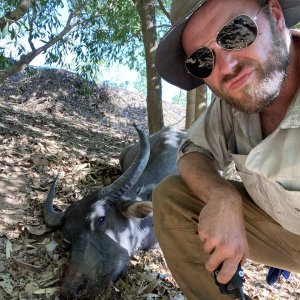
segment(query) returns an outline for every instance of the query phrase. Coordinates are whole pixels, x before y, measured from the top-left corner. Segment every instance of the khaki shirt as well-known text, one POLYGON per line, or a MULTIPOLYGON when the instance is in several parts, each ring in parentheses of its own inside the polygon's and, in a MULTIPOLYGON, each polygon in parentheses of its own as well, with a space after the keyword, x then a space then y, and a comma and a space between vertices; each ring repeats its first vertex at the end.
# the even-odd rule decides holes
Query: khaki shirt
POLYGON ((219 170, 223 170, 229 163, 233 161, 246 189, 256 204, 286 229, 300 236, 300 87, 282 122, 273 133, 263 140, 259 114, 247 114, 233 108, 220 99, 215 97, 205 113, 197 120, 189 131, 186 139, 182 142, 179 153, 179 158, 188 153, 197 151, 206 154, 212 159, 219 170))

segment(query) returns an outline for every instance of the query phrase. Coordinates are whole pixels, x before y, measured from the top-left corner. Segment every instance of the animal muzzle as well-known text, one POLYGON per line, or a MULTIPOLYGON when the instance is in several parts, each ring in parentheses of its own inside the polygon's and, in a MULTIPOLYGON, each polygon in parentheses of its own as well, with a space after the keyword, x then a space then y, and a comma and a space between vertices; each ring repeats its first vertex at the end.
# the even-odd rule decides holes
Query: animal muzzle
POLYGON ((79 272, 71 265, 67 270, 62 284, 61 291, 61 295, 64 299, 68 300, 87 299, 93 299, 106 289, 110 285, 110 281, 108 278, 101 283, 97 282, 93 282, 88 279, 87 275, 79 272))
POLYGON ((85 293, 85 291, 87 284, 87 278, 82 274, 78 272, 77 272, 75 268, 71 266, 68 267, 61 289, 61 293, 65 300, 66 299, 82 299, 82 297, 85 293))
POLYGON ((110 288, 115 280, 110 276, 105 276, 100 279, 95 281, 90 278, 88 278, 86 274, 81 273, 76 271, 71 265, 66 272, 61 288, 61 295, 63 299, 70 300, 85 299, 89 299, 87 300, 93 299, 98 296, 105 295, 107 296, 110 292, 110 288))
POLYGON ((125 269, 129 260, 128 251, 105 235, 101 237, 94 233, 86 232, 86 234, 77 237, 77 241, 72 241, 71 258, 69 266, 66 271, 64 280, 62 286, 62 293, 66 299, 92 299, 104 292, 111 283, 118 279, 125 269))

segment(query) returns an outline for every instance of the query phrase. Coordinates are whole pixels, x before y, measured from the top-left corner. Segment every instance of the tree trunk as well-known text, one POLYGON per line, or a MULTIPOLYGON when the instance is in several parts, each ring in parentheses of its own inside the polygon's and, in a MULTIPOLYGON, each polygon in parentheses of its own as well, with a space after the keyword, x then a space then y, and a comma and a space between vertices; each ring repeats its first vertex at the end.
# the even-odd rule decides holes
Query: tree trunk
POLYGON ((147 82, 147 103, 148 121, 149 133, 151 134, 161 129, 164 125, 162 102, 162 93, 161 80, 156 71, 155 66, 155 51, 157 47, 157 35, 156 31, 155 10, 155 5, 154 0, 133 0, 136 6, 141 22, 141 26, 142 30, 144 47, 145 51, 146 64, 147 82))
POLYGON ((196 90, 195 115, 195 120, 204 112, 207 106, 207 88, 205 84, 202 85, 196 88, 196 90))
POLYGON ((190 128, 193 123, 195 119, 195 110, 196 104, 195 106, 196 100, 196 89, 194 89, 192 90, 187 92, 186 113, 186 118, 185 127, 186 129, 190 128))
POLYGON ((206 85, 202 85, 198 87, 197 88, 187 92, 186 116, 186 121, 185 128, 187 129, 191 127, 191 126, 198 117, 203 113, 207 106, 207 89, 206 85))

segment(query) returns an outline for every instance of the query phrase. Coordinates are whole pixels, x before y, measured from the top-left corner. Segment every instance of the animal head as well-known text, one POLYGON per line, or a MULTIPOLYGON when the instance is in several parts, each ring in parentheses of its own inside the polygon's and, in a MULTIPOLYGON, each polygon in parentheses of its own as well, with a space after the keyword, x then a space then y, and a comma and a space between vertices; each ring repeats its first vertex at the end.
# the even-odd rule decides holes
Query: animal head
POLYGON ((67 298, 74 299, 90 298, 97 295, 120 276, 125 269, 129 259, 133 252, 138 249, 146 249, 154 245, 156 241, 152 229, 152 203, 148 201, 125 200, 123 196, 136 183, 146 167, 149 158, 150 148, 148 140, 145 134, 137 128, 140 139, 140 151, 130 166, 115 182, 108 186, 98 190, 79 201, 70 205, 63 213, 53 209, 53 201, 57 179, 54 180, 44 205, 44 218, 47 225, 53 228, 60 228, 63 232, 65 239, 71 243, 71 259, 63 281, 62 292, 67 298))

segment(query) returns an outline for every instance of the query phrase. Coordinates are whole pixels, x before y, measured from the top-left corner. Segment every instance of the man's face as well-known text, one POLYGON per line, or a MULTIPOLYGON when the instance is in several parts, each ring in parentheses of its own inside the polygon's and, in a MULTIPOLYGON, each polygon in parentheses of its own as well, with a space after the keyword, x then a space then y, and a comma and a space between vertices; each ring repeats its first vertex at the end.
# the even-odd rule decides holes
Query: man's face
POLYGON ((225 50, 219 47, 215 41, 216 36, 218 32, 227 21, 238 15, 245 14, 254 18, 259 10, 259 5, 257 1, 249 0, 210 0, 199 10, 191 17, 183 33, 182 40, 183 48, 188 56, 202 46, 209 46, 214 51, 215 57, 215 64, 211 74, 203 80, 212 89, 215 94, 219 96, 225 101, 238 109, 249 113, 260 112, 273 103, 279 93, 286 74, 288 62, 288 54, 287 47, 282 38, 281 34, 278 30, 274 22, 270 22, 268 18, 261 9, 255 21, 258 27, 258 35, 254 43, 247 48, 239 50, 225 50))

